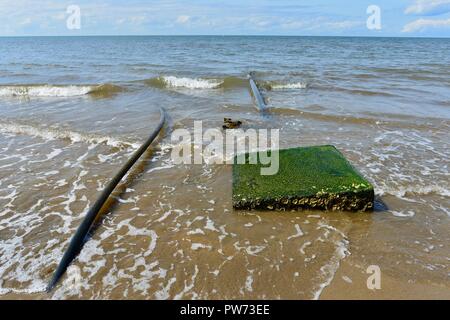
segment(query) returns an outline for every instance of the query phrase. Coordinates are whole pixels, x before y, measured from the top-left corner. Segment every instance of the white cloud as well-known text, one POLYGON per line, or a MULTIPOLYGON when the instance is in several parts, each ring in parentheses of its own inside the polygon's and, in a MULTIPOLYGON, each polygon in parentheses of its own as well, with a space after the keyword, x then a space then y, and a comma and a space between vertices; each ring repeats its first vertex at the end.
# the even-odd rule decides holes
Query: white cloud
POLYGON ((308 24, 304 21, 287 21, 283 23, 282 22, 280 26, 283 28, 288 29, 299 29, 304 27, 308 24))
POLYGON ((402 32, 407 33, 426 30, 424 29, 428 28, 450 28, 450 19, 435 20, 433 19, 418 19, 404 26, 402 32))
POLYGON ((436 15, 445 13, 450 12, 450 0, 416 0, 416 2, 405 10, 405 14, 426 15, 436 15))
POLYGON ((279 25, 284 29, 313 30, 318 30, 323 29, 337 31, 341 31, 356 28, 365 25, 364 21, 351 20, 335 21, 331 21, 324 17, 318 17, 318 18, 307 20, 289 20, 284 22, 279 25))
POLYGON ((180 24, 185 24, 189 22, 190 20, 190 16, 186 15, 181 15, 177 18, 176 22, 180 24))
POLYGON ((270 26, 272 23, 271 19, 267 17, 251 17, 250 19, 249 17, 249 22, 255 26, 258 27, 262 28, 270 26))
MULTIPOLYGON (((224 0, 208 1, 202 0, 194 1, 188 6, 181 0, 137 0, 120 1, 116 0, 75 0, 82 10, 83 26, 79 34, 93 35, 98 34, 175 34, 186 32, 195 34, 337 34, 366 33, 365 18, 360 12, 354 15, 344 15, 336 13, 320 5, 300 5, 298 0, 275 1, 267 0, 251 1, 224 0)), ((16 0, 12 1, 0 0, 0 35, 63 35, 73 33, 66 26, 67 12, 66 14, 67 1, 53 0, 16 0)), ((412 14, 430 15, 442 12, 447 8, 450 13, 450 0, 408 0, 411 5, 405 12, 412 14)), ((421 21, 405 26, 406 33, 409 29, 419 30, 423 28, 444 26, 445 22, 435 22, 421 21)))
POLYGON ((365 25, 365 22, 360 21, 356 21, 348 20, 347 21, 343 21, 329 22, 325 25, 333 29, 338 29, 343 30, 350 29, 364 25, 365 25))
POLYGON ((31 24, 32 23, 32 19, 28 17, 24 19, 18 24, 21 26, 26 26, 31 24))
POLYGON ((129 18, 130 22, 133 24, 140 25, 145 23, 149 21, 149 18, 145 15, 140 15, 136 16, 133 16, 129 18))

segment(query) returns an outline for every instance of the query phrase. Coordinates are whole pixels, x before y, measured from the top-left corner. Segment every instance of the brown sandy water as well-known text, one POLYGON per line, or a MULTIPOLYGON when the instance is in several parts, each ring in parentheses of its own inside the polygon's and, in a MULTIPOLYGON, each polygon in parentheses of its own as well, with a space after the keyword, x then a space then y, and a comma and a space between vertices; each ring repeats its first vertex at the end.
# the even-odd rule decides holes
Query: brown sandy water
MULTIPOLYGON (((262 82, 276 82, 285 88, 263 91, 270 108, 270 120, 261 117, 254 105, 245 83, 245 73, 231 69, 227 86, 210 86, 226 77, 218 70, 204 74, 181 74, 170 84, 130 80, 138 76, 134 66, 124 73, 130 81, 116 82, 124 90, 112 94, 88 95, 78 87, 58 91, 39 88, 48 96, 40 96, 31 91, 19 97, 9 94, 12 89, 4 89, 0 104, 0 298, 66 299, 241 299, 394 298, 450 298, 450 238, 449 157, 450 119, 448 111, 449 83, 407 79, 419 71, 394 76, 383 69, 366 69, 379 77, 371 83, 359 84, 359 71, 349 77, 348 90, 338 90, 332 64, 297 76, 290 70, 291 79, 279 78, 284 69, 271 73, 260 68, 257 79, 262 82), (314 211, 286 212, 233 211, 231 201, 231 167, 226 165, 174 165, 171 156, 173 145, 169 133, 178 128, 193 130, 193 120, 202 120, 204 128, 220 128, 225 117, 242 120, 245 128, 279 128, 281 148, 327 144, 334 144, 375 187, 377 198, 376 210, 372 213, 323 212, 314 211), (164 133, 116 191, 107 212, 67 274, 52 294, 45 293, 44 289, 79 223, 104 186, 157 123, 159 106, 164 106, 170 118, 164 133), (378 265, 382 276, 382 289, 374 292, 366 287, 367 267, 378 265), (307 86, 297 85, 301 79, 307 86), (420 93, 413 93, 413 84, 420 93), (401 93, 411 89, 408 96, 401 93)), ((165 66, 168 75, 175 74, 170 68, 171 57, 165 66)), ((291 61, 290 68, 304 70, 308 66, 297 66, 291 61)), ((157 39, 170 48, 176 44, 157 39)), ((102 84, 102 72, 94 82, 102 84)), ((57 70, 50 77, 61 77, 57 70)))

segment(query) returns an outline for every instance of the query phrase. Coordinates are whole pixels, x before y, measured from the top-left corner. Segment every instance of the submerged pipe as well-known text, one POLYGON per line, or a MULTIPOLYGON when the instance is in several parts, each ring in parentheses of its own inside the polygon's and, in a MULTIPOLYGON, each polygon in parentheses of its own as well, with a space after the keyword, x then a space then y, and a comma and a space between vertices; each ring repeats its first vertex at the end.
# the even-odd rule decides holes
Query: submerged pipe
POLYGON ((78 228, 69 245, 54 274, 52 279, 48 285, 47 290, 48 292, 52 290, 65 272, 69 265, 80 252, 84 244, 87 235, 97 217, 99 212, 113 191, 122 179, 131 168, 148 148, 159 134, 163 127, 165 122, 165 112, 161 107, 160 112, 160 119, 156 128, 142 146, 137 150, 108 184, 97 200, 88 212, 81 224, 78 228))
POLYGON ((265 111, 266 107, 267 107, 261 94, 253 78, 251 72, 248 76, 249 82, 250 82, 250 86, 252 90, 253 95, 260 110, 261 111, 265 111))

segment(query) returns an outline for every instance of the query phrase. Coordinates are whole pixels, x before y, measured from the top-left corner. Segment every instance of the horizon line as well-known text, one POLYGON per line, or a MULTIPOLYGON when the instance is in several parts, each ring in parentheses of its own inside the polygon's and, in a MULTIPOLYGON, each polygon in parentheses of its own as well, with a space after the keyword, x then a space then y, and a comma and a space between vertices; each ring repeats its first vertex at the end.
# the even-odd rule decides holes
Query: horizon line
POLYGON ((343 38, 382 38, 427 39, 450 39, 450 36, 387 36, 353 35, 297 35, 257 34, 122 34, 101 34, 97 35, 93 34, 88 35, 0 35, 0 38, 44 38, 55 37, 53 38, 62 37, 71 37, 75 38, 88 37, 302 37, 343 38))

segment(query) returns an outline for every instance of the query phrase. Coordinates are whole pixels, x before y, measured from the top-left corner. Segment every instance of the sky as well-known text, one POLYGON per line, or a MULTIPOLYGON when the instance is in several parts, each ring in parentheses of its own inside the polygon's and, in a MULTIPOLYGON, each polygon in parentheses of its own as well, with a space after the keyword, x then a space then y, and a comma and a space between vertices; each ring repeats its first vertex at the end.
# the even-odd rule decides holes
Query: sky
POLYGON ((97 0, 0 0, 0 36, 134 35, 289 35, 312 36, 372 36, 415 37, 450 37, 450 0, 264 0, 97 0))

